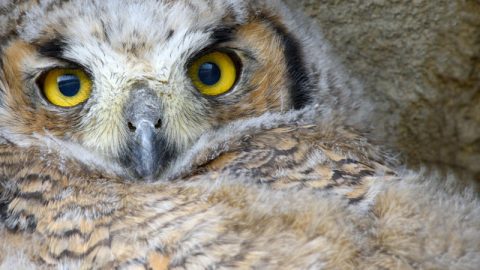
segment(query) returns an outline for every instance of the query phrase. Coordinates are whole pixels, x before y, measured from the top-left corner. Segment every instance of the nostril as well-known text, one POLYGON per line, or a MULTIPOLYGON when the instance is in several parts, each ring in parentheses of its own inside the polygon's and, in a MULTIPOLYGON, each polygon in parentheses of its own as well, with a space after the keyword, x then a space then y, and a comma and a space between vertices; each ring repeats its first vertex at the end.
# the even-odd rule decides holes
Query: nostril
POLYGON ((134 132, 136 129, 136 127, 130 122, 128 122, 128 127, 130 131, 134 132))
POLYGON ((160 118, 155 125, 155 128, 158 129, 162 126, 162 122, 160 118))

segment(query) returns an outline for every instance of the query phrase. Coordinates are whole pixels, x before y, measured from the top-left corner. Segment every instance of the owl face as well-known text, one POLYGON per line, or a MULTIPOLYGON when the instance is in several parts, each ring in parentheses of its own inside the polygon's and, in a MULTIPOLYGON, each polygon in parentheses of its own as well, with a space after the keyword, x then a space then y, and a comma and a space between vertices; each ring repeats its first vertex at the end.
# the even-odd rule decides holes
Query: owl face
POLYGON ((90 1, 73 0, 69 1, 27 1, 15 7, 16 16, 14 30, 7 40, 2 43, 1 54, 3 92, 0 117, 1 124, 21 134, 49 134, 78 143, 105 157, 122 163, 133 176, 143 178, 158 176, 172 161, 181 156, 202 133, 239 119, 260 115, 268 111, 283 111, 302 108, 309 102, 309 79, 298 42, 281 22, 280 17, 264 2, 242 1, 90 1))

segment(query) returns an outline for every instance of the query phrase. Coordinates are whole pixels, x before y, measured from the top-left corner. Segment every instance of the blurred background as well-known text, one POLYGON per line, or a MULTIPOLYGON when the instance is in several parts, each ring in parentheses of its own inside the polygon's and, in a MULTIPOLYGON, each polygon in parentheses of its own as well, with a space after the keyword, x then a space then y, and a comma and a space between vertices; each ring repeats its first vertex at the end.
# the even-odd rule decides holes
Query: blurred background
POLYGON ((286 0, 292 7, 301 10, 316 21, 344 64, 353 74, 364 82, 367 94, 374 100, 377 106, 374 116, 379 128, 385 131, 383 140, 404 154, 403 159, 413 166, 426 163, 463 172, 468 172, 480 181, 480 0, 412 0, 406 1, 392 0, 286 0))

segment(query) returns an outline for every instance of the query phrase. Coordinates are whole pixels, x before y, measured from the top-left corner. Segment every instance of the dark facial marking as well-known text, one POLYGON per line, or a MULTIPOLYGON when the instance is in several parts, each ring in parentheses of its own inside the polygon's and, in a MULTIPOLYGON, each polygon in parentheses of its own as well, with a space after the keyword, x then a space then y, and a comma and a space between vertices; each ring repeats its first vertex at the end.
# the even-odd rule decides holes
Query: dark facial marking
POLYGON ((306 106, 311 100, 311 83, 307 72, 303 54, 301 51, 299 42, 289 33, 287 31, 284 26, 277 23, 267 15, 263 15, 263 20, 267 22, 281 39, 283 44, 287 67, 287 72, 291 82, 290 87, 290 93, 294 109, 300 109, 306 106))
POLYGON ((235 28, 233 27, 221 27, 214 30, 211 36, 211 38, 214 44, 222 43, 226 42, 231 41, 234 39, 235 33, 235 28))
POLYGON ((39 54, 45 57, 50 58, 56 59, 66 63, 71 68, 81 68, 93 78, 92 73, 88 66, 83 65, 78 63, 75 59, 70 59, 65 56, 65 52, 68 48, 67 42, 61 37, 57 37, 45 42, 34 42, 33 46, 36 46, 39 54))
POLYGON ((54 58, 58 58, 61 59, 65 50, 66 46, 66 42, 59 38, 55 38, 45 43, 42 43, 38 45, 38 52, 42 55, 46 57, 54 58))

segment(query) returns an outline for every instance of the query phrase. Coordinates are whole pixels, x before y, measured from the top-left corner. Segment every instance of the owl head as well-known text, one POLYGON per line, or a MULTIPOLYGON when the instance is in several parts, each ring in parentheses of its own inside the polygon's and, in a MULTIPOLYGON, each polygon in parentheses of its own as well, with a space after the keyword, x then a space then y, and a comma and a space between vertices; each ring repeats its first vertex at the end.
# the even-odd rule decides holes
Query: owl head
POLYGON ((279 1, 194 0, 145 0, 139 1, 97 0, 55 0, 33 1, 3 1, 0 5, 0 99, 0 126, 18 134, 48 134, 79 144, 110 160, 119 162, 136 178, 149 178, 160 175, 173 161, 181 156, 201 134, 237 120, 259 116, 267 112, 281 112, 301 109, 314 105, 323 113, 352 122, 358 122, 363 111, 358 103, 361 88, 343 72, 330 55, 330 50, 320 34, 304 19, 292 13, 279 1))

